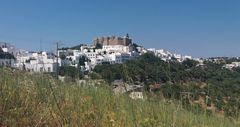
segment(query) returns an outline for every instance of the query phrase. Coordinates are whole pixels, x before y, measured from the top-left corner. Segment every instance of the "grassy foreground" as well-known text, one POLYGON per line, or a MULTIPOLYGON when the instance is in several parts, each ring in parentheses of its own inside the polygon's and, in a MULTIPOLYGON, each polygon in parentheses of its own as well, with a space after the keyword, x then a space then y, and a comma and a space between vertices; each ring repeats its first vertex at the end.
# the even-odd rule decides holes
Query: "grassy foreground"
POLYGON ((55 81, 51 76, 43 75, 31 74, 13 70, 0 68, 0 126, 36 126, 72 126, 95 127, 154 127, 235 127, 240 126, 239 120, 231 120, 223 118, 217 118, 199 113, 198 115, 185 110, 179 105, 172 103, 160 101, 138 100, 131 100, 125 95, 115 95, 106 87, 95 87, 86 85, 66 84, 55 81))

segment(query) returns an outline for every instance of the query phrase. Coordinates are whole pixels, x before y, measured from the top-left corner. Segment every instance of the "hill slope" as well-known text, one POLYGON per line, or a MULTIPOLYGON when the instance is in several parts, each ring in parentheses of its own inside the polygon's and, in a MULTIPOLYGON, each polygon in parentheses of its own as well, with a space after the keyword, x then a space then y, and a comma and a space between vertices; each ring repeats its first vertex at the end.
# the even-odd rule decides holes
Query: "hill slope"
POLYGON ((147 127, 152 126, 171 127, 169 126, 178 127, 184 127, 188 126, 195 127, 234 127, 240 126, 239 122, 233 120, 231 121, 227 119, 221 119, 199 113, 192 113, 185 110, 179 105, 169 102, 145 100, 131 100, 125 95, 114 95, 107 87, 103 86, 96 87, 87 85, 79 85, 72 83, 64 84, 56 81, 49 75, 31 74, 14 70, 4 68, 0 68, 0 126, 74 126, 99 127, 104 127, 111 126, 122 127, 127 126, 131 127, 136 126, 143 126, 147 127))

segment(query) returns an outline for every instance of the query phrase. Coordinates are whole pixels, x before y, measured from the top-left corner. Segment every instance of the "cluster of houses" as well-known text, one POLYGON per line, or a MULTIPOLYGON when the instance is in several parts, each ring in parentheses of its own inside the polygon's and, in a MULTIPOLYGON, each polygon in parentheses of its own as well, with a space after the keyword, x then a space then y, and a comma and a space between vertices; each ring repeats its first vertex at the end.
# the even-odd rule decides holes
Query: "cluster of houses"
POLYGON ((0 50, 2 51, 0 54, 0 66, 7 66, 29 71, 34 72, 55 72, 57 66, 56 57, 53 53, 41 52, 31 52, 16 48, 15 46, 8 43, 2 42, 0 42, 0 50))
POLYGON ((171 60, 174 59, 180 62, 181 62, 187 59, 193 59, 192 56, 178 54, 172 53, 163 49, 159 49, 151 48, 150 49, 146 49, 149 51, 154 53, 155 55, 156 56, 160 58, 165 61, 171 60))
POLYGON ((173 54, 169 52, 162 49, 158 50, 154 49, 147 49, 132 42, 132 40, 127 33, 127 35, 123 37, 110 36, 94 38, 93 45, 83 45, 83 44, 70 48, 63 48, 57 49, 57 53, 39 52, 32 52, 18 49, 14 46, 8 43, 0 43, 0 47, 2 51, 13 55, 15 58, 8 59, 8 58, 0 58, 0 66, 8 65, 12 67, 18 68, 32 72, 57 72, 57 66, 68 66, 79 67, 84 71, 91 71, 96 65, 103 64, 120 64, 128 60, 133 59, 145 53, 150 52, 154 53, 155 55, 159 57, 163 60, 170 60, 174 58, 180 62, 186 59, 192 59, 192 56, 183 56, 179 54, 173 54))
POLYGON ((204 60, 207 61, 218 64, 223 64, 223 68, 225 68, 231 70, 234 68, 240 67, 240 58, 238 57, 210 57, 212 58, 208 58, 204 60))
POLYGON ((133 44, 131 39, 127 36, 123 37, 124 38, 120 37, 110 36, 112 37, 104 37, 98 38, 94 40, 94 44, 92 46, 82 45, 78 46, 78 48, 65 48, 58 50, 58 56, 60 56, 60 66, 73 66, 77 67, 81 58, 87 58, 85 59, 84 60, 84 64, 83 66, 85 70, 89 71, 95 67, 96 65, 103 64, 120 64, 130 59, 134 59, 140 55, 140 52, 134 44, 133 44))
POLYGON ((57 68, 57 64, 56 57, 53 53, 41 52, 26 52, 24 53, 18 54, 16 58, 16 62, 15 67, 24 70, 32 72, 56 72, 57 68))

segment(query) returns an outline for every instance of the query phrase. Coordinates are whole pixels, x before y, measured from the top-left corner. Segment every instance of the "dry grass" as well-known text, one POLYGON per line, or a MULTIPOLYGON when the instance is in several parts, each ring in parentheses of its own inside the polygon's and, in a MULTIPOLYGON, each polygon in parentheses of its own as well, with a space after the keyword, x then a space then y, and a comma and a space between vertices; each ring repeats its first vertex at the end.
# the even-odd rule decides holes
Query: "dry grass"
POLYGON ((37 74, 31 75, 31 74, 4 68, 5 69, 0 69, 0 126, 24 126, 22 127, 31 126, 72 126, 95 127, 137 127, 141 126, 146 127, 222 127, 235 127, 240 126, 239 120, 235 120, 221 119, 199 113, 194 114, 185 110, 179 105, 169 102, 142 100, 131 100, 125 95, 115 95, 106 87, 96 87, 85 85, 80 86, 72 83, 66 84, 55 81, 51 76, 37 74))

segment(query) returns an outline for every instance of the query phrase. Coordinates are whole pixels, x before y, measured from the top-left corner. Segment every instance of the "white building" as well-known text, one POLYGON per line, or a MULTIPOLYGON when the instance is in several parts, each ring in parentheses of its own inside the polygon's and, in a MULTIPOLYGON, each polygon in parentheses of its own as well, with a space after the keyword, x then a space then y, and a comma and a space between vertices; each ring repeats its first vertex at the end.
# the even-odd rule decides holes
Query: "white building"
POLYGON ((235 65, 233 64, 227 64, 223 66, 223 67, 227 69, 231 69, 235 67, 235 65))
POLYGON ((131 55, 128 53, 110 53, 112 54, 98 55, 96 59, 96 64, 101 64, 105 62, 109 63, 110 64, 114 64, 118 63, 116 64, 121 64, 126 61, 130 59, 131 59, 131 55))
POLYGON ((25 67, 27 71, 36 72, 56 72, 57 67, 57 63, 52 61, 48 61, 48 62, 46 61, 42 62, 44 61, 35 60, 31 60, 30 63, 25 63, 25 67))
POLYGON ((130 52, 130 47, 129 46, 119 45, 103 45, 103 49, 101 49, 107 52, 113 52, 126 53, 130 52))
POLYGON ((232 63, 235 67, 239 67, 240 66, 240 62, 232 62, 232 63))
POLYGON ((181 58, 184 60, 189 59, 193 59, 192 56, 186 55, 181 58))
POLYGON ((143 54, 147 53, 147 50, 143 47, 136 47, 136 48, 139 53, 139 55, 143 55, 143 54))
POLYGON ((93 69, 96 65, 106 63, 113 64, 118 63, 120 64, 132 58, 139 56, 139 53, 134 51, 131 50, 133 49, 129 46, 119 45, 104 45, 103 44, 102 49, 96 49, 96 48, 92 46, 87 46, 85 45, 80 47, 80 50, 70 50, 72 49, 60 50, 58 52, 59 56, 63 55, 67 56, 65 60, 61 60, 61 64, 59 65, 66 65, 73 66, 77 67, 77 65, 81 56, 86 56, 88 60, 85 64, 85 68, 89 70, 93 69))
POLYGON ((237 68, 235 67, 240 67, 240 62, 232 62, 231 64, 227 64, 222 67, 224 67, 228 69, 237 68))
POLYGON ((33 72, 56 72, 57 66, 56 58, 55 58, 54 54, 43 52, 38 53, 34 52, 32 53, 28 53, 20 55, 17 56, 17 63, 14 65, 18 68, 33 72))
POLYGON ((192 56, 187 56, 189 55, 182 56, 184 55, 172 53, 163 49, 160 49, 156 50, 155 48, 151 48, 146 50, 155 54, 154 55, 160 58, 165 61, 169 60, 173 60, 171 59, 174 58, 179 62, 181 62, 187 59, 192 59, 192 56))

